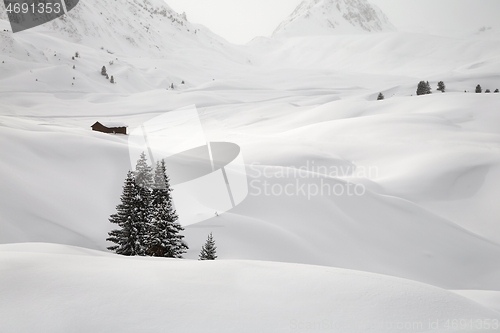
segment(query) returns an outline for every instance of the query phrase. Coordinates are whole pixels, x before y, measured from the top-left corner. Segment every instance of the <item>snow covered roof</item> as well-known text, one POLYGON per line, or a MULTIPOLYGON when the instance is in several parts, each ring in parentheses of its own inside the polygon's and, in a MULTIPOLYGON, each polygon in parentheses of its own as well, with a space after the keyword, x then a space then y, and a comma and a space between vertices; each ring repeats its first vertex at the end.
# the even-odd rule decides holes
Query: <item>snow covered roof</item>
POLYGON ((114 122, 102 121, 98 121, 95 123, 99 123, 104 126, 110 128, 123 127, 127 127, 129 126, 124 123, 120 122, 114 122))

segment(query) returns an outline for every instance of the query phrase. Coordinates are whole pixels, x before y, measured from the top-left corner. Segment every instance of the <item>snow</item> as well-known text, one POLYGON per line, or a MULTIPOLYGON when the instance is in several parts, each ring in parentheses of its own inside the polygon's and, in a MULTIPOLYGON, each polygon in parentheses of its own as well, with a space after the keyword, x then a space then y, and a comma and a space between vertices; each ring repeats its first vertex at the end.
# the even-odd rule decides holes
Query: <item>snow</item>
MULTIPOLYGON (((201 26, 192 24, 160 1, 87 1, 81 2, 69 17, 18 34, 2 31, 10 25, 0 18, 0 198, 0 313, 4 332, 109 331, 119 321, 121 331, 149 331, 167 328, 176 332, 260 332, 302 331, 325 320, 353 332, 388 332, 388 327, 373 327, 377 323, 423 322, 422 332, 437 331, 428 322, 462 319, 498 319, 500 282, 500 209, 497 203, 500 192, 500 131, 499 94, 472 94, 476 85, 493 90, 500 87, 500 41, 494 34, 452 38, 401 32, 322 34, 318 36, 290 35, 257 39, 242 48, 228 43, 201 26), (247 167, 250 193, 244 202, 228 212, 185 228, 185 239, 190 247, 185 261, 119 257, 106 251, 106 234, 114 228, 107 219, 115 210, 130 163, 127 138, 90 131, 95 121, 124 123, 133 129, 158 115, 196 104, 207 140, 238 143, 247 167), (210 231, 216 240, 218 261, 206 263, 195 261, 210 231), (350 189, 364 187, 363 195, 320 193, 320 189, 350 189), (434 94, 415 97, 418 81, 430 81, 434 94), (118 83, 113 85, 99 74, 103 64, 118 83), (439 80, 446 82, 447 93, 434 91, 439 80), (288 187, 290 195, 272 192, 288 187), (375 101, 381 91, 387 99, 375 101), (309 170, 306 174, 296 173, 301 167, 309 170)), ((320 6, 336 2, 310 1, 311 22, 299 19, 318 35, 314 22, 322 22, 320 6)), ((342 5, 362 3, 341 1, 342 5)))
MULTIPOLYGON (((385 276, 333 268, 294 264, 284 264, 253 261, 188 261, 120 257, 95 251, 84 251, 71 247, 42 244, 0 245, 0 290, 2 295, 11 301, 0 303, 3 332, 62 332, 70 330, 77 332, 107 332, 118 329, 123 332, 151 332, 165 329, 177 332, 277 332, 306 331, 318 324, 330 329, 341 328, 343 332, 397 332, 408 325, 416 332, 428 332, 430 324, 437 323, 444 332, 447 320, 460 319, 471 321, 487 319, 491 322, 500 318, 500 314, 454 293, 416 282, 385 276)), ((472 328, 469 332, 482 331, 472 328)), ((453 333, 460 330, 445 330, 453 333)))
POLYGON ((293 13, 285 20, 280 24, 273 34, 273 36, 313 36, 335 34, 349 34, 391 31, 395 29, 383 12, 375 6, 364 0, 305 0, 299 4, 293 13))

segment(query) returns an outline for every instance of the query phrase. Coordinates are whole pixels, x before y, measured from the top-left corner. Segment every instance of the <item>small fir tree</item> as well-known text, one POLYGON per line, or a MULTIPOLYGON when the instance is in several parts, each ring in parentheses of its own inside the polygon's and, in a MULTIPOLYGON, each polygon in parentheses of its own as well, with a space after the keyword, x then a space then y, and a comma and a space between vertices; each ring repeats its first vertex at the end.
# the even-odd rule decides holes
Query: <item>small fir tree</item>
POLYGON ((486 93, 491 93, 490 89, 486 89, 485 92, 486 93))
POLYGON ((499 93, 500 92, 498 88, 493 92, 495 93, 499 93))
POLYGON ((115 83, 114 78, 115 77, 111 76, 110 83, 114 84, 115 83))
POLYGON ((101 73, 101 75, 106 76, 107 75, 107 71, 105 66, 102 66, 101 73))
POLYGON ((476 87, 475 92, 478 93, 482 93, 482 87, 478 84, 476 87))
POLYGON ((442 92, 443 94, 445 91, 446 87, 443 81, 439 81, 438 83, 438 87, 437 90, 442 92))
POLYGON ((210 233, 205 244, 203 245, 199 256, 199 260, 214 260, 217 258, 216 251, 217 247, 215 245, 215 241, 214 241, 212 233, 210 233))
POLYGON ((377 98, 377 100, 384 100, 385 98, 385 96, 381 93, 380 92, 377 98))

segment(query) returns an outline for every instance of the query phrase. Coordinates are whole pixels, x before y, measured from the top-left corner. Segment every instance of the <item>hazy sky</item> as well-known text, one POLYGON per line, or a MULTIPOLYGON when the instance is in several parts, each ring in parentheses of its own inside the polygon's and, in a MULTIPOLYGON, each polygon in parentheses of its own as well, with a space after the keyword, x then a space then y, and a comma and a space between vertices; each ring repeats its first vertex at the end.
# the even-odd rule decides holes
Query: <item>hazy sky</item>
MULTIPOLYGON (((244 44, 257 36, 270 36, 279 23, 289 15, 302 0, 164 0, 177 12, 186 12, 189 21, 203 24, 219 35, 234 43, 244 44)), ((483 26, 493 25, 497 27, 500 16, 500 0, 367 0, 381 8, 397 28, 404 31, 440 33, 452 34, 454 32, 474 31, 483 26)))

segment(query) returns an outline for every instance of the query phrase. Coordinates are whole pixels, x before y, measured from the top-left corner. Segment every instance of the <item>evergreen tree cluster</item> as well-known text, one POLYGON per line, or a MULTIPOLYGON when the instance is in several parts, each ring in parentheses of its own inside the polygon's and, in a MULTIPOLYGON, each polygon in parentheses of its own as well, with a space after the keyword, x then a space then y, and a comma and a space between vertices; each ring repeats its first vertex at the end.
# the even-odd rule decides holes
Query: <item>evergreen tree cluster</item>
POLYGON ((431 94, 432 92, 432 90, 428 81, 427 82, 423 81, 420 81, 417 88, 416 94, 419 95, 431 94))
POLYGON ((135 172, 129 171, 126 178, 121 197, 121 202, 116 208, 117 212, 109 217, 109 222, 116 224, 119 228, 110 232, 107 240, 116 244, 107 248, 121 255, 130 256, 147 256, 181 258, 188 248, 187 244, 183 240, 184 236, 180 233, 185 229, 178 222, 178 217, 173 206, 169 181, 166 171, 165 161, 158 162, 154 170, 148 165, 144 151, 138 160, 135 172))
MULTIPOLYGON (((116 83, 113 76, 111 76, 111 80, 107 72, 107 70, 105 66, 104 65, 101 69, 101 74, 103 77, 104 75, 106 79, 110 79, 110 83, 114 84, 115 83, 116 83)), ((110 64, 112 65, 111 61, 110 64)))
MULTIPOLYGON (((483 91, 483 90, 480 84, 479 83, 476 87, 475 92, 478 93, 482 93, 483 91)), ((486 88, 485 93, 491 93, 491 90, 486 88)), ((500 92, 498 88, 494 90, 494 93, 498 93, 500 92)))

